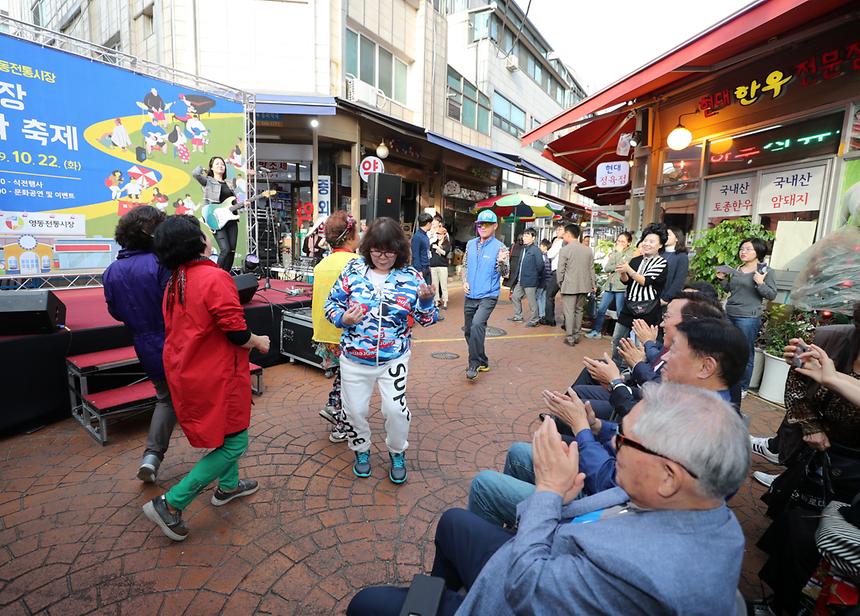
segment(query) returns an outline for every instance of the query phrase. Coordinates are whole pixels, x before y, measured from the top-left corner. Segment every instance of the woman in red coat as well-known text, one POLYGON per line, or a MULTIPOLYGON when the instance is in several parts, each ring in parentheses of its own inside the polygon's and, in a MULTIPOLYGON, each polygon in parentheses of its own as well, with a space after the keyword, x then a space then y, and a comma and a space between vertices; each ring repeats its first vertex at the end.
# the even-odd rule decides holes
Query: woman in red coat
POLYGON ((247 450, 251 400, 249 365, 249 348, 268 353, 269 337, 252 334, 247 328, 236 287, 229 274, 210 260, 211 245, 196 218, 189 216, 172 216, 160 225, 155 233, 154 248, 160 262, 172 272, 163 301, 166 338, 163 355, 166 376, 178 420, 191 446, 213 450, 198 462, 188 475, 166 493, 145 504, 142 510, 168 537, 176 541, 184 540, 188 534, 181 513, 208 484, 217 479, 218 486, 211 500, 213 505, 220 506, 236 498, 254 493, 259 488, 256 481, 238 479, 238 458, 247 450))

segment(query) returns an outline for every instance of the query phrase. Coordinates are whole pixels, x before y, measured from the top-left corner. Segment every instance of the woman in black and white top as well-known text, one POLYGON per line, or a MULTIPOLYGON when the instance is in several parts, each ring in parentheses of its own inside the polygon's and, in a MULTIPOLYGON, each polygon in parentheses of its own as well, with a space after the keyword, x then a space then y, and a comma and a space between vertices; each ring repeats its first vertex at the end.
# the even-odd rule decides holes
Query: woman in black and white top
POLYGON ((613 358, 617 356, 617 349, 620 339, 629 336, 634 319, 641 319, 650 325, 658 325, 662 319, 662 311, 660 297, 666 282, 668 265, 666 259, 659 255, 667 240, 667 229, 661 224, 652 224, 645 228, 638 244, 640 255, 635 257, 628 262, 618 264, 615 269, 621 280, 627 287, 624 305, 616 323, 612 343, 613 358))

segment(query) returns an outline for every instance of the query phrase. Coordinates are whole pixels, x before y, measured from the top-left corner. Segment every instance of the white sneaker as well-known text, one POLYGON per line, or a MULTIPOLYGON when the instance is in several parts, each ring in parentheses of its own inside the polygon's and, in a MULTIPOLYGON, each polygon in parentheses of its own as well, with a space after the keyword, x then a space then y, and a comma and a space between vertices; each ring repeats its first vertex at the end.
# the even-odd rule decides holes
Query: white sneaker
POLYGON ((777 474, 770 474, 759 471, 753 472, 753 479, 764 486, 769 488, 774 481, 779 475, 777 474))
POLYGON ((756 437, 750 436, 752 452, 764 458, 773 464, 779 464, 779 457, 778 453, 771 452, 768 448, 768 437, 756 437))

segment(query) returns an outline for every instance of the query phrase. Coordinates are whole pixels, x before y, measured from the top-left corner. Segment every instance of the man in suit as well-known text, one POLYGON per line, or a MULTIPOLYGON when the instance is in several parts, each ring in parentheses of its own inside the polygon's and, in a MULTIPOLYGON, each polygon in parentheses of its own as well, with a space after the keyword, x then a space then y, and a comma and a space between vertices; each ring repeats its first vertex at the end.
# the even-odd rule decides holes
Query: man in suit
POLYGON ((434 221, 433 216, 423 211, 418 217, 417 224, 417 228, 411 240, 411 264, 416 270, 422 274, 426 283, 430 284, 432 279, 430 267, 430 240, 428 234, 434 221))
POLYGON ((507 320, 515 322, 523 322, 522 303, 523 298, 527 298, 531 311, 531 318, 526 322, 526 327, 534 327, 538 325, 539 317, 539 310, 536 299, 536 290, 542 280, 544 267, 541 251, 535 244, 536 231, 532 228, 526 228, 522 235, 523 244, 520 251, 520 257, 517 272, 517 281, 512 293, 512 300, 514 307, 514 315, 507 320))
POLYGON ((587 295, 595 289, 596 284, 593 263, 593 254, 590 248, 578 242, 581 233, 579 225, 567 224, 565 228, 563 239, 566 243, 560 251, 557 272, 558 283, 562 297, 566 334, 564 342, 572 347, 579 342, 584 307, 587 295))
MULTIPOLYGON (((515 534, 462 510, 450 510, 442 516, 436 531, 433 575, 445 579, 439 614, 481 615, 546 614, 735 614, 737 585, 744 551, 744 533, 724 500, 744 483, 750 464, 748 433, 739 415, 718 394, 689 386, 665 383, 647 386, 643 398, 626 418, 616 437, 618 487, 576 501, 586 479, 579 471, 578 448, 564 445, 551 419, 547 418, 533 436, 536 492, 518 506, 518 528, 515 534)), ((350 603, 347 616, 399 614, 407 589, 383 587, 362 590, 350 603)))

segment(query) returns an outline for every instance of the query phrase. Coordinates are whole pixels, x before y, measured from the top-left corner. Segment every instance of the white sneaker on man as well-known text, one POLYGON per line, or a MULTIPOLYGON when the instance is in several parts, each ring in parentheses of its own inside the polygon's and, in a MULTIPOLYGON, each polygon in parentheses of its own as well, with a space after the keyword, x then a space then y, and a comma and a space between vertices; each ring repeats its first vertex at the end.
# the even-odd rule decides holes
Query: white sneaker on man
POLYGON ((753 472, 753 479, 764 486, 769 488, 774 481, 779 475, 777 474, 770 474, 759 471, 753 472))
POLYGON ((764 458, 773 464, 779 464, 779 454, 769 450, 768 445, 769 437, 758 437, 750 436, 752 452, 764 458))

